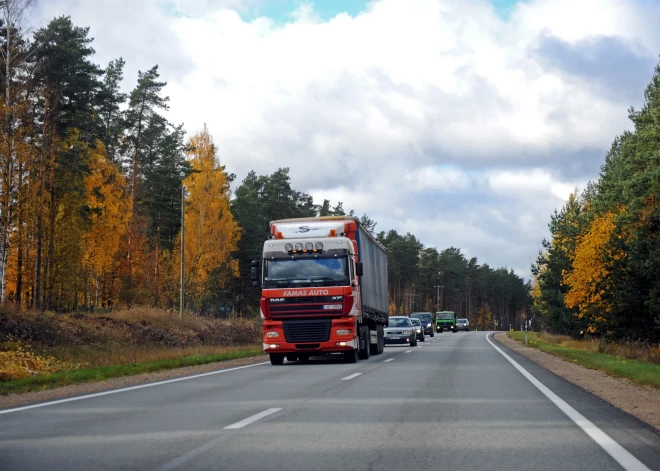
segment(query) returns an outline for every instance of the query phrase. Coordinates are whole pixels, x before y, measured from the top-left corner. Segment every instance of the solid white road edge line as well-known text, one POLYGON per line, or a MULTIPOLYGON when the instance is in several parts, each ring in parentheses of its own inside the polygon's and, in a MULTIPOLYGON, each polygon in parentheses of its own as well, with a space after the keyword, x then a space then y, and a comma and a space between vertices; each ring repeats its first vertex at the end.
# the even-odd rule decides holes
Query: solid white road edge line
POLYGON ((355 373, 346 377, 342 378, 342 380, 350 380, 355 378, 363 374, 364 373, 355 373))
POLYGON ((187 380, 223 373, 239 370, 261 365, 269 364, 269 362, 262 362, 255 364, 214 371, 195 375, 139 385, 118 389, 68 398, 20 407, 4 410, 0 410, 0 415, 15 412, 49 406, 86 399, 146 388, 156 386, 187 380))
POLYGON ((282 410, 282 408, 270 408, 268 409, 235 423, 228 426, 224 427, 225 430, 231 430, 240 429, 248 425, 264 418, 282 410))
POLYGON ((384 362, 390 362, 394 360, 394 358, 390 358, 383 361, 384 362))
POLYGON ((532 375, 508 355, 493 343, 487 335, 486 340, 501 354, 527 379, 589 436, 627 471, 651 471, 645 465, 580 413, 558 396, 532 375))

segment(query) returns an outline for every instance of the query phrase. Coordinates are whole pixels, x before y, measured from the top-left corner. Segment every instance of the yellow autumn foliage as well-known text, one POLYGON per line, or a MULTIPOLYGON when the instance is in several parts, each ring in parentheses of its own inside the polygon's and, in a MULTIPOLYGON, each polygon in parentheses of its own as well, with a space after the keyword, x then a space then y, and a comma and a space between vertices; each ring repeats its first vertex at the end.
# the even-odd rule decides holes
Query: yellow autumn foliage
POLYGON ((9 381, 24 378, 30 376, 75 370, 81 366, 72 362, 63 362, 58 360, 51 356, 46 355, 44 356, 38 355, 25 349, 19 345, 8 351, 0 351, 0 381, 9 381))
POLYGON ((602 283, 610 272, 612 262, 621 259, 625 254, 618 252, 614 252, 610 243, 615 229, 615 221, 620 212, 609 212, 603 215, 595 217, 584 234, 579 237, 572 258, 572 270, 564 272, 562 278, 562 283, 570 289, 564 297, 567 308, 578 308, 577 317, 581 319, 586 317, 589 322, 589 332, 596 332, 595 325, 605 322, 605 316, 612 308, 607 301, 607 292, 602 283))
POLYGON ((91 214, 89 230, 83 235, 83 265, 91 269, 98 278, 111 269, 120 246, 120 242, 128 227, 131 213, 131 203, 126 192, 126 182, 124 177, 117 166, 109 162, 106 151, 102 143, 98 142, 95 149, 90 149, 90 173, 85 180, 87 204, 91 214))
POLYGON ((213 270, 225 265, 234 276, 238 276, 238 265, 231 255, 237 248, 237 244, 240 237, 240 230, 230 211, 230 190, 226 175, 219 162, 215 145, 205 125, 203 130, 190 139, 188 157, 193 171, 183 182, 189 194, 185 204, 185 269, 186 291, 193 299, 202 293, 213 270))

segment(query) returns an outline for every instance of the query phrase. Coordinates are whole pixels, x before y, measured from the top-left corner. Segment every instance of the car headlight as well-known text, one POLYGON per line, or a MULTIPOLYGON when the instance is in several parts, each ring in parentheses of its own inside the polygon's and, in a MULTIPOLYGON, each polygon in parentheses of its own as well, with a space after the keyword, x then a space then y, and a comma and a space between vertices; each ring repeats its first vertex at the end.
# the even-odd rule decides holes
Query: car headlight
POLYGON ((432 327, 432 324, 430 323, 428 323, 426 327, 432 327))
POLYGON ((403 335, 409 335, 413 332, 409 330, 406 331, 403 331, 403 335))

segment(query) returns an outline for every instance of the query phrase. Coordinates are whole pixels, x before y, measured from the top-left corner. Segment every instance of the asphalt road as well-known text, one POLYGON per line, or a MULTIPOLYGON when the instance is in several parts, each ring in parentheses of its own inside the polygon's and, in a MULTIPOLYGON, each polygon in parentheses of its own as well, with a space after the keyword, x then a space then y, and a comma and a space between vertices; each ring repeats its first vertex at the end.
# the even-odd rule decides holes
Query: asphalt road
POLYGON ((28 409, 0 411, 0 469, 94 470, 99 469, 180 470, 342 470, 446 469, 457 470, 581 470, 660 469, 660 433, 493 341, 489 343, 484 332, 443 333, 417 347, 387 347, 385 353, 353 365, 324 360, 307 364, 285 363, 282 367, 263 364, 158 385, 28 409))

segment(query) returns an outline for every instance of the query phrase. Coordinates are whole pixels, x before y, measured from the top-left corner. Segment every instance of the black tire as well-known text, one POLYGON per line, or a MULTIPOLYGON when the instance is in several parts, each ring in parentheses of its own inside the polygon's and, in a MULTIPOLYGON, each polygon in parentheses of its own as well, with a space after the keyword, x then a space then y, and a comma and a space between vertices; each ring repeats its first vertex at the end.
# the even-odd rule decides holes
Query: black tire
POLYGON ((286 360, 290 362, 293 362, 298 361, 298 355, 294 354, 287 354, 286 356, 286 360))
POLYGON ((422 335, 421 340, 423 342, 425 342, 425 338, 424 335, 422 335))
POLYGON ((430 335, 430 337, 434 337, 435 336, 435 332, 433 330, 430 335))
POLYGON ((378 354, 382 354, 384 351, 385 346, 384 327, 382 326, 378 326, 378 330, 379 346, 378 354))
POLYGON ((298 361, 305 363, 309 362, 309 355, 305 354, 303 355, 298 355, 298 361))
POLYGON ((353 349, 353 350, 346 352, 343 353, 344 362, 347 363, 357 363, 358 359, 358 353, 357 349, 353 349))
POLYGON ((370 355, 370 338, 369 329, 366 327, 362 327, 360 330, 359 354, 359 358, 365 360, 369 359, 370 355))
POLYGON ((469 332, 470 330, 470 328, 467 328, 466 331, 469 332))
MULTIPOLYGON (((377 333, 377 339, 378 339, 376 344, 369 344, 370 354, 373 355, 377 355, 381 352, 379 351, 380 347, 380 333, 378 329, 379 328, 376 329, 377 333)), ((370 343, 371 337, 371 333, 369 330, 369 341, 370 343)))
POLYGON ((282 365, 284 362, 285 357, 284 354, 278 354, 272 353, 274 354, 270 354, 270 361, 272 365, 282 365))

